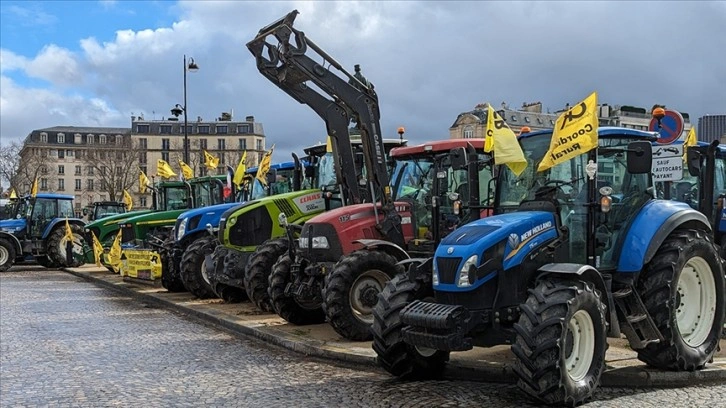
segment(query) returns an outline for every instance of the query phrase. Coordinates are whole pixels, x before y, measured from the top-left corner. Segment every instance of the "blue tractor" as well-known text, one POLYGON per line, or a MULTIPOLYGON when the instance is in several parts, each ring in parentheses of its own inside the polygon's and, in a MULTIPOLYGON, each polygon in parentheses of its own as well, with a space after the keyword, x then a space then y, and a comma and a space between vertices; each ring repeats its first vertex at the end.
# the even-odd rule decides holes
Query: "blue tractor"
POLYGON ((13 207, 14 213, 12 218, 0 221, 0 271, 8 270, 15 262, 32 256, 40 265, 51 268, 62 266, 78 266, 82 265, 84 241, 83 230, 85 224, 81 219, 75 218, 75 213, 73 205, 73 196, 47 193, 39 193, 35 197, 25 196, 18 199, 13 207), (66 255, 67 248, 66 219, 73 235, 73 241, 72 245, 73 259, 67 260, 66 255))
MULTIPOLYGON (((221 204, 189 210, 181 214, 177 219, 173 234, 174 240, 171 263, 179 270, 181 281, 185 289, 196 296, 203 299, 216 296, 206 272, 205 261, 209 259, 219 243, 217 236, 221 217, 227 210, 241 206, 243 202, 292 191, 295 177, 301 177, 303 162, 297 161, 272 164, 268 173, 268 186, 264 186, 255 178, 257 167, 247 169, 245 178, 246 183, 237 196, 236 202, 221 204)), ((228 299, 233 302, 239 299, 228 299)))
POLYGON ((379 364, 395 376, 426 377, 440 375, 451 352, 511 343, 519 388, 543 403, 576 405, 591 397, 604 370, 607 338, 625 335, 640 360, 656 368, 680 371, 702 369, 717 351, 724 318, 724 272, 708 217, 683 202, 655 199, 651 170, 653 134, 632 129, 600 127, 598 147, 544 171, 535 171, 550 147, 552 131, 537 131, 519 137, 529 167, 518 177, 503 165, 498 174, 494 215, 460 227, 442 240, 433 257, 410 264, 406 273, 391 280, 381 294, 374 310, 373 345, 379 364))

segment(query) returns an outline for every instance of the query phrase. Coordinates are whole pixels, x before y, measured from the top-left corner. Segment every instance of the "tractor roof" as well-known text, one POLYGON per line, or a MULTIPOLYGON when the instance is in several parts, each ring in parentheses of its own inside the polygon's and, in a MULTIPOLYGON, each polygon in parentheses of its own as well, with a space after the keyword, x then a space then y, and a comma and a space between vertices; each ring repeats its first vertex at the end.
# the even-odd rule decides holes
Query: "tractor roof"
POLYGON ((395 157, 415 155, 419 155, 425 152, 447 152, 455 148, 462 147, 466 147, 469 143, 477 149, 483 149, 484 143, 484 139, 481 138, 477 139, 450 139, 435 141, 433 141, 418 145, 393 148, 390 153, 391 157, 395 157))
MULTIPOLYGON (((69 200, 73 200, 75 196, 69 195, 60 194, 48 193, 38 193, 35 198, 54 199, 69 200)), ((21 198, 24 198, 28 199, 32 198, 28 195, 25 196, 21 198)))
MULTIPOLYGON (((658 133, 620 127, 613 127, 605 126, 598 128, 598 137, 605 138, 625 137, 650 141, 655 141, 658 133)), ((544 135, 552 135, 552 129, 547 129, 545 130, 535 131, 523 134, 519 136, 520 139, 544 135)))

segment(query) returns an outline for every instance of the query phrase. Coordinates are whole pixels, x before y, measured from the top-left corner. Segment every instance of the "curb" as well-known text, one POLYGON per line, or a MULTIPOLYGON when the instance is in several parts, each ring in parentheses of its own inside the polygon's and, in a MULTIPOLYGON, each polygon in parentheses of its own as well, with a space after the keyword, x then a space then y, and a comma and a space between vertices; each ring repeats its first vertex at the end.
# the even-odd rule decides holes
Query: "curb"
MULTIPOLYGON (((322 340, 315 340, 282 331, 271 326, 251 327, 231 320, 224 314, 204 305, 194 306, 187 306, 149 294, 139 292, 136 287, 124 282, 116 283, 94 277, 90 273, 75 271, 68 268, 61 268, 62 271, 146 303, 177 312, 223 329, 236 335, 250 336, 304 355, 358 365, 383 371, 377 364, 374 356, 358 354, 345 348, 329 344, 322 340)), ((600 383, 604 387, 620 387, 624 388, 655 387, 665 388, 678 387, 697 384, 726 383, 726 364, 721 363, 717 366, 711 365, 703 370, 688 372, 675 372, 652 369, 644 365, 619 367, 608 365, 602 375, 600 383)), ((449 379, 513 384, 517 382, 517 377, 510 365, 498 362, 492 363, 477 361, 458 360, 448 362, 443 375, 449 379)))

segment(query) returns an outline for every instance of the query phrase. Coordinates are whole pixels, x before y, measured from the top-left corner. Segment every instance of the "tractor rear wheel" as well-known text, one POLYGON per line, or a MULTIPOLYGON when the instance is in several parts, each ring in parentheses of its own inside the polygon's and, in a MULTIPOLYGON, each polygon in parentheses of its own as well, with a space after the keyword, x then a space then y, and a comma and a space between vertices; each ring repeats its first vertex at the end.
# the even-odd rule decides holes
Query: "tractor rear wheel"
POLYGON ((372 340, 372 335, 370 329, 374 319, 372 312, 378 301, 378 296, 382 291, 388 281, 403 271, 396 265, 397 261, 394 257, 383 252, 370 250, 358 250, 344 257, 336 264, 331 273, 327 275, 323 296, 324 301, 323 306, 327 319, 338 334, 347 339, 357 341, 372 340))
POLYGON ((325 322, 325 316, 320 303, 306 303, 300 302, 292 295, 284 293, 287 285, 292 282, 292 277, 290 272, 292 261, 289 254, 283 254, 274 265, 271 273, 269 277, 269 294, 271 302, 277 314, 285 320, 296 325, 318 324, 325 322))
POLYGON ((170 292, 185 292, 186 290, 180 277, 178 267, 175 263, 173 255, 174 247, 174 242, 173 238, 168 238, 164 243, 162 248, 159 252, 162 264, 162 275, 161 280, 162 286, 170 292))
POLYGON ((449 352, 412 346, 404 342, 401 333, 404 326, 400 318, 400 311, 413 301, 430 299, 434 296, 429 274, 411 280, 407 274, 399 274, 388 282, 379 296, 379 300, 373 309, 373 322, 371 330, 373 335, 373 348, 377 355, 377 362, 387 371, 396 377, 419 379, 430 379, 440 377, 449 358, 449 352))
POLYGON ((703 368, 713 357, 718 348, 724 321, 724 275, 718 250, 709 235, 703 231, 691 230, 675 230, 663 243, 642 273, 638 283, 638 292, 655 324, 664 338, 663 342, 650 344, 638 351, 638 359, 654 367, 680 371, 691 371, 703 368))
POLYGON ((278 258, 287 252, 289 247, 289 243, 287 238, 275 238, 266 241, 257 247, 255 251, 248 260, 244 275, 244 283, 245 289, 249 298, 260 310, 269 312, 273 311, 273 309, 268 292, 269 278, 273 265, 277 262, 278 258))
POLYGON ((84 232, 82 226, 75 224, 69 224, 73 235, 73 241, 72 248, 73 256, 69 263, 66 259, 66 230, 63 223, 59 223, 47 238, 46 247, 46 252, 51 262, 55 263, 61 266, 76 267, 81 266, 83 263, 84 232))
POLYGON ((194 241, 187 247, 182 256, 180 267, 180 276, 185 289, 198 298, 203 299, 214 298, 216 296, 206 278, 205 263, 206 256, 212 254, 218 242, 216 237, 209 235, 204 235, 194 241))
POLYGON ((59 265, 54 262, 46 255, 42 256, 36 256, 35 259, 38 264, 46 268, 57 268, 61 265, 59 265))
POLYGON ((575 406, 590 398, 599 384, 601 375, 605 367, 605 355, 607 348, 607 321, 605 317, 606 307, 592 285, 583 281, 553 280, 546 279, 539 282, 534 289, 530 289, 527 301, 521 305, 522 313, 518 322, 514 326, 516 333, 516 340, 511 349, 516 358, 513 370, 519 378, 518 385, 525 393, 547 404, 575 406))
POLYGON ((6 271, 11 268, 16 258, 15 249, 12 243, 5 239, 0 239, 0 272, 6 271))

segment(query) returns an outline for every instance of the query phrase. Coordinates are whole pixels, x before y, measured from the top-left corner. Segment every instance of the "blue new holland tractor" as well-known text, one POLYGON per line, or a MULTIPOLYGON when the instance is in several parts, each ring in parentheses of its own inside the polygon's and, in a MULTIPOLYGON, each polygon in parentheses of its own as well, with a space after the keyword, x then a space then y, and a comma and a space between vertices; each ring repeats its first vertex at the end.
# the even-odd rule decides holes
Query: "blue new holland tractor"
POLYGON ((84 239, 83 230, 85 223, 76 217, 73 204, 73 196, 47 193, 39 193, 35 197, 27 196, 18 198, 15 204, 12 218, 0 221, 0 271, 8 270, 16 261, 21 261, 28 257, 32 257, 42 266, 51 268, 62 266, 79 266, 83 264, 83 253, 84 239), (72 250, 73 259, 66 261, 66 255, 68 238, 66 234, 66 219, 73 236, 72 250))
POLYGON ((640 360, 656 368, 680 371, 702 369, 717 351, 724 314, 724 271, 708 217, 683 202, 655 199, 651 171, 653 134, 632 129, 600 127, 598 147, 542 172, 535 171, 549 149, 552 131, 540 131, 521 135, 520 142, 529 165, 519 177, 502 165, 497 180, 495 215, 462 226, 443 239, 432 258, 411 263, 406 273, 388 282, 374 310, 373 345, 380 366, 399 377, 430 377, 440 375, 452 351, 465 351, 477 346, 511 344, 519 388, 543 403, 577 405, 591 397, 604 370, 607 338, 625 335, 640 360))

